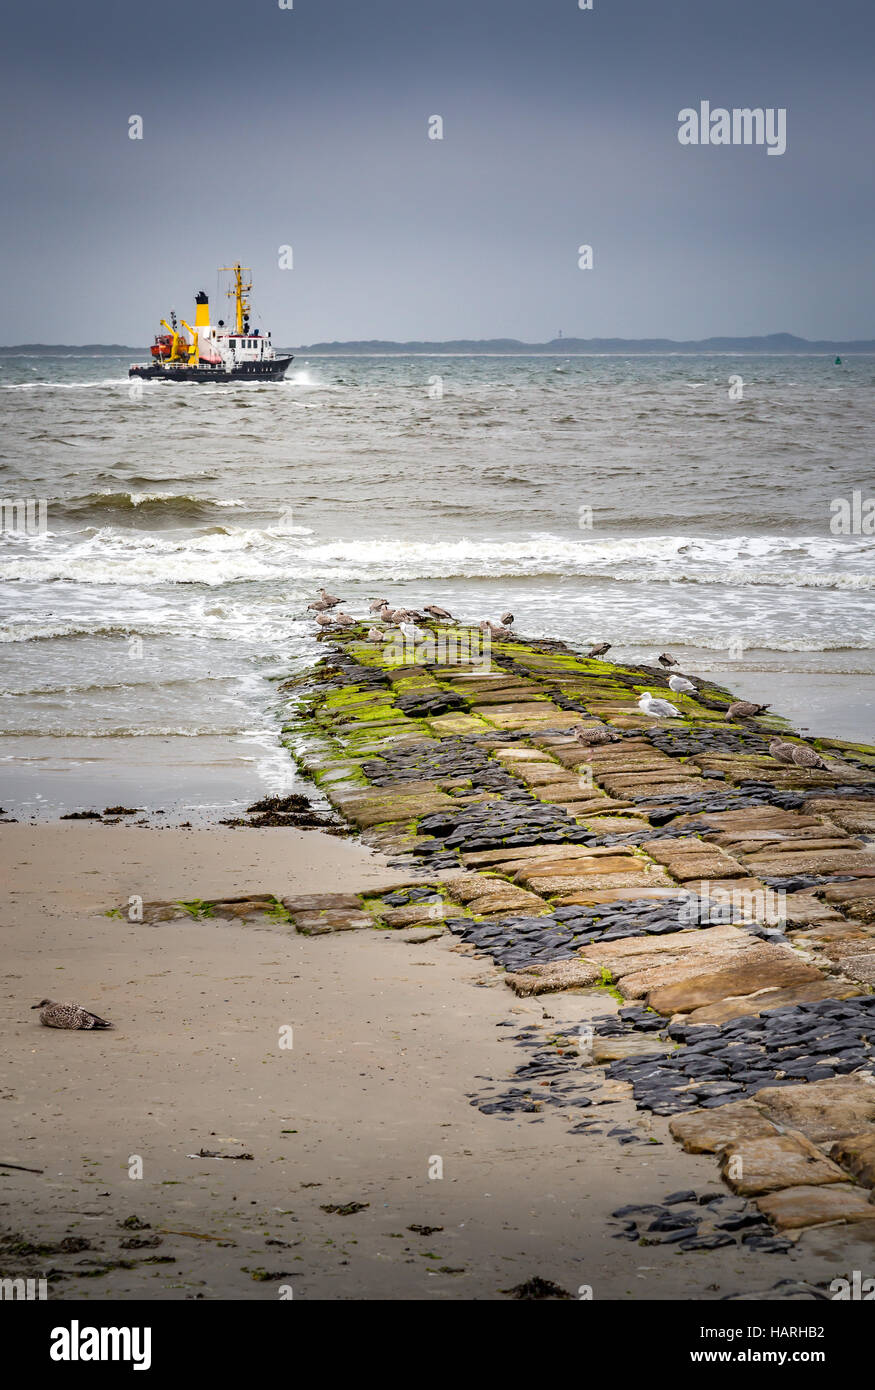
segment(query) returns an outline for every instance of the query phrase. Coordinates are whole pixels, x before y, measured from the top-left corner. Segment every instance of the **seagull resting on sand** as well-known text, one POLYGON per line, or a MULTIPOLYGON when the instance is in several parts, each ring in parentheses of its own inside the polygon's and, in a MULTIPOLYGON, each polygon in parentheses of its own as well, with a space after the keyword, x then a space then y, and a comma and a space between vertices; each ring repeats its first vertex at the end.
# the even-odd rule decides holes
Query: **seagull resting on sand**
POLYGON ((70 1004, 44 999, 30 1008, 40 1009, 39 1020, 45 1026, 59 1029, 78 1030, 106 1029, 114 1027, 111 1023, 75 1004, 70 1004))
POLYGON ((668 684, 671 690, 677 693, 688 692, 696 693, 696 687, 691 681, 679 675, 673 675, 669 677, 668 684))
POLYGON ((646 714, 652 715, 658 718, 669 717, 675 717, 679 716, 679 710, 672 704, 665 700, 653 698, 651 692, 644 690, 638 702, 638 708, 646 714))
POLYGON ((771 705, 741 700, 732 702, 727 709, 726 714, 727 719, 740 719, 752 718, 768 710, 771 705))

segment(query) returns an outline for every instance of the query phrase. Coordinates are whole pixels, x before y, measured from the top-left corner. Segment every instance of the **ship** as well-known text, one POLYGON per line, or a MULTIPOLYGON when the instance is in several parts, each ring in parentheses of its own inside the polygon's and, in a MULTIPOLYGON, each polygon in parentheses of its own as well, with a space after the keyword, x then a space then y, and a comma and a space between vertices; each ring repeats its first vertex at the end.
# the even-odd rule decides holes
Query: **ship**
POLYGON ((152 361, 147 364, 131 364, 128 377, 174 382, 219 383, 234 381, 281 380, 293 358, 292 354, 278 356, 271 342, 271 335, 250 326, 252 278, 250 269, 237 263, 219 270, 232 275, 228 297, 233 301, 234 327, 228 327, 223 319, 212 325, 208 295, 202 290, 195 295, 194 327, 171 311, 170 322, 162 318, 160 324, 165 331, 156 336, 150 350, 152 361))

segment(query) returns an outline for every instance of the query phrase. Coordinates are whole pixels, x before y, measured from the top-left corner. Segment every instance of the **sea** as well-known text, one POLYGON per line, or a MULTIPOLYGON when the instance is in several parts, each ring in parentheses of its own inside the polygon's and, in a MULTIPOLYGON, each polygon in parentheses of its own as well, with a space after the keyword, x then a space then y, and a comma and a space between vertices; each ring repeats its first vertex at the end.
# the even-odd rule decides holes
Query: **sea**
POLYGON ((7 816, 38 820, 118 804, 141 810, 150 824, 204 824, 234 815, 255 798, 295 788, 295 769, 279 738, 286 705, 278 683, 322 654, 308 604, 324 584, 357 616, 375 596, 405 607, 437 602, 471 624, 512 611, 521 636, 559 637, 578 648, 608 640, 612 659, 640 663, 667 649, 686 673, 711 676, 741 695, 767 701, 804 733, 875 743, 875 503, 875 356, 645 355, 297 355, 283 383, 189 386, 128 380, 130 357, 70 350, 54 355, 0 354, 0 445, 3 500, 31 502, 29 514, 6 508, 0 538, 0 801, 7 816))

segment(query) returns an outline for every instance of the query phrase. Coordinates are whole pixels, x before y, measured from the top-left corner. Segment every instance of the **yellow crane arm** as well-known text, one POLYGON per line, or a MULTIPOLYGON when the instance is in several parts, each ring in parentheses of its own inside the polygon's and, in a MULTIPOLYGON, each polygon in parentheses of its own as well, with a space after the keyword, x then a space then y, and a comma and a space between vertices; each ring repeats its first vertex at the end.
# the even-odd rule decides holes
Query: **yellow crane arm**
POLYGON ((169 361, 179 360, 181 355, 178 351, 178 345, 180 338, 178 331, 170 326, 163 317, 160 321, 161 325, 171 334, 172 338, 171 352, 169 361))
POLYGON ((183 319, 181 319, 182 326, 192 335, 192 342, 188 349, 189 353, 189 365, 197 365, 199 353, 198 342, 198 333, 183 319))

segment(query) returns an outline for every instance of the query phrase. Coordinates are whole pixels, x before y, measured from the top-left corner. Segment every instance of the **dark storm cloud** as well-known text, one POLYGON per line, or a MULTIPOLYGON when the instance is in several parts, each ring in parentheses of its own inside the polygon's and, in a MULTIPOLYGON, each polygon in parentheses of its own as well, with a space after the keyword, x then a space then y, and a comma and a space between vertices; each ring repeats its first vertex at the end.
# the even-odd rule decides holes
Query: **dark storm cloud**
POLYGON ((687 337, 786 330, 812 337, 872 337, 871 49, 874 23, 867 4, 749 0, 727 7, 695 0, 593 0, 593 11, 580 11, 575 0, 374 0, 296 0, 290 12, 273 0, 131 4, 94 0, 84 7, 21 8, 8 22, 4 57, 4 255, 14 271, 5 296, 4 341, 145 341, 171 304, 187 316, 195 288, 215 289, 215 268, 238 256, 253 266, 266 324, 283 343, 335 338, 497 336, 543 339, 554 334, 687 337), (763 147, 683 147, 677 142, 678 112, 705 99, 715 106, 786 108, 787 153, 770 158, 763 147), (580 243, 593 245, 594 270, 576 267, 580 243), (295 270, 278 269, 278 247, 293 245, 295 270), (128 140, 128 117, 143 116, 144 140, 128 140), (428 140, 428 117, 443 117, 444 140, 428 140))

